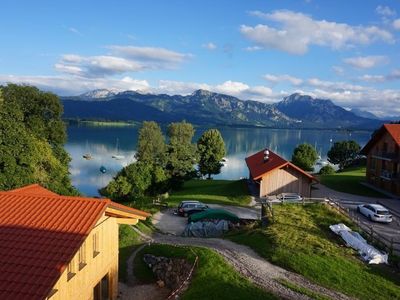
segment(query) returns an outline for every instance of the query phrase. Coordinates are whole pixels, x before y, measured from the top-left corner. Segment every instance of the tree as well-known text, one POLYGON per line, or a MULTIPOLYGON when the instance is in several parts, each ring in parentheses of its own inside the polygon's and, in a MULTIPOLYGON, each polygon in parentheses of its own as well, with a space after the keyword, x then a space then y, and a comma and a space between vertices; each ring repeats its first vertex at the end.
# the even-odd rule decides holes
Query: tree
POLYGON ((197 142, 197 146, 199 155, 199 162, 198 164, 200 173, 203 175, 208 175, 209 180, 212 174, 219 174, 222 166, 221 161, 225 154, 225 146, 224 141, 220 133, 217 129, 211 129, 204 132, 197 142))
POLYGON ((315 149, 312 145, 305 143, 297 146, 294 150, 292 157, 292 163, 301 168, 307 171, 312 171, 315 163, 318 158, 318 155, 315 149))
POLYGON ((334 164, 338 164, 340 170, 342 170, 353 162, 357 156, 361 148, 359 144, 352 140, 348 140, 350 141, 345 141, 335 142, 331 149, 327 152, 328 161, 334 164))
POLYGON ((5 86, 0 86, 0 189, 5 190, 14 188, 33 183, 38 183, 60 194, 77 194, 76 190, 72 187, 69 176, 68 167, 70 157, 63 147, 66 139, 66 132, 64 124, 61 119, 62 107, 57 96, 51 93, 45 93, 34 87, 11 84, 5 86))
POLYGON ((137 160, 148 164, 160 166, 164 167, 166 162, 166 148, 165 139, 162 133, 161 129, 157 123, 152 121, 150 122, 145 121, 139 131, 138 144, 136 156, 137 160))
POLYGON ((178 123, 172 123, 168 126, 168 130, 167 132, 169 140, 167 158, 167 168, 173 180, 173 185, 178 185, 182 184, 189 174, 193 172, 196 159, 196 145, 191 142, 195 132, 192 124, 183 121, 178 123))

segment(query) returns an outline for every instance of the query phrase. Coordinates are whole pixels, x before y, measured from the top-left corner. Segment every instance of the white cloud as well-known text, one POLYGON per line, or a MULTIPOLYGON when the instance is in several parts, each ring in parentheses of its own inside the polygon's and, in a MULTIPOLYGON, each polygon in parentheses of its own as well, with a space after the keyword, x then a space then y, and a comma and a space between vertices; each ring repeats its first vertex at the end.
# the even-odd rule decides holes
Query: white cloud
POLYGON ((397 19, 393 21, 392 25, 394 29, 399 30, 400 30, 400 19, 397 19))
POLYGON ((83 36, 83 34, 77 29, 73 27, 69 27, 68 30, 71 32, 80 36, 83 36))
POLYGON ((134 72, 146 70, 169 69, 175 68, 191 56, 190 54, 185 54, 162 48, 126 46, 114 46, 106 47, 112 50, 110 55, 90 56, 83 56, 75 54, 67 54, 62 56, 60 61, 55 66, 56 70, 64 73, 89 77, 101 77, 130 72, 134 72))
POLYGON ((385 75, 372 75, 366 74, 360 77, 359 76, 359 80, 365 81, 367 82, 378 83, 391 81, 400 80, 400 69, 393 69, 389 74, 385 75))
POLYGON ((281 82, 289 82, 293 85, 300 85, 303 81, 302 79, 285 74, 281 75, 277 75, 267 74, 263 76, 263 78, 272 83, 277 84, 281 82))
POLYGON ((345 71, 343 67, 337 66, 332 66, 332 70, 338 75, 343 75, 345 71))
POLYGON ((202 44, 202 47, 209 50, 214 50, 218 47, 213 43, 211 42, 207 42, 209 43, 202 44))
POLYGON ((392 16, 396 15, 396 11, 395 10, 390 8, 391 7, 385 6, 380 5, 376 7, 376 11, 379 15, 386 16, 384 17, 392 16))
POLYGON ((304 14, 286 10, 278 10, 271 13, 264 13, 257 11, 251 12, 251 15, 264 19, 268 21, 278 23, 280 27, 273 27, 268 25, 260 24, 253 26, 242 25, 240 28, 241 33, 248 39, 252 41, 258 46, 267 49, 275 49, 287 52, 293 54, 305 54, 311 45, 315 45, 329 47, 333 49, 340 49, 357 45, 366 45, 378 41, 383 41, 389 43, 393 43, 394 39, 391 33, 375 26, 354 26, 343 23, 330 22, 325 20, 315 20, 304 14))
POLYGON ((357 57, 350 57, 343 60, 343 62, 352 66, 356 68, 362 69, 366 69, 375 67, 381 65, 386 64, 390 61, 389 60, 386 56, 361 56, 357 57))
POLYGON ((0 83, 14 83, 32 85, 39 87, 41 89, 54 92, 60 95, 75 95, 96 89, 113 89, 122 91, 125 90, 132 90, 144 92, 148 92, 150 88, 149 83, 145 80, 135 79, 127 76, 121 79, 101 78, 88 78, 77 76, 24 76, 0 75, 0 83))
POLYGON ((257 46, 248 46, 250 47, 246 47, 245 50, 249 52, 252 52, 261 50, 264 48, 257 46))

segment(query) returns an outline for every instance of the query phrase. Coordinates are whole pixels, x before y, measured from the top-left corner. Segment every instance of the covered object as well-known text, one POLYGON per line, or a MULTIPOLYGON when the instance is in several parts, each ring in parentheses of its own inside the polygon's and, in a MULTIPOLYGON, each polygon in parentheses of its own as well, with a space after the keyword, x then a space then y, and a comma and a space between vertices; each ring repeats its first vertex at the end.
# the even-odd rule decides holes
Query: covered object
POLYGON ((192 222, 196 222, 204 220, 225 220, 229 221, 233 223, 238 223, 240 218, 236 215, 228 211, 221 209, 209 209, 207 210, 202 212, 196 213, 192 215, 188 218, 188 222, 190 223, 192 222))

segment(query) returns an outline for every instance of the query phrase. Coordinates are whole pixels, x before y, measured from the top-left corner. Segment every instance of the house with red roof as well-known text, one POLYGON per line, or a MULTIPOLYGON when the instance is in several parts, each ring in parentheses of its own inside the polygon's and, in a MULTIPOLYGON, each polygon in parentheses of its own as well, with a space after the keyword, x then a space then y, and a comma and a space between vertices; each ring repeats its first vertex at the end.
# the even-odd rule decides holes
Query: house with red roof
POLYGON ((305 197, 311 197, 311 185, 316 179, 311 175, 295 165, 268 149, 264 149, 244 159, 249 170, 249 178, 255 182, 259 188, 259 197, 265 197, 269 195, 276 195, 280 193, 296 193, 305 197))
POLYGON ((384 124, 381 128, 377 130, 367 144, 363 148, 360 153, 367 156, 366 178, 367 182, 376 187, 398 196, 400 196, 400 165, 399 167, 400 159, 400 124, 384 124))
POLYGON ((64 299, 116 299, 118 290, 118 224, 135 224, 140 220, 145 220, 149 215, 148 213, 104 199, 80 197, 60 196, 38 185, 30 185, 25 187, 5 192, 0 192, 0 299, 64 299))

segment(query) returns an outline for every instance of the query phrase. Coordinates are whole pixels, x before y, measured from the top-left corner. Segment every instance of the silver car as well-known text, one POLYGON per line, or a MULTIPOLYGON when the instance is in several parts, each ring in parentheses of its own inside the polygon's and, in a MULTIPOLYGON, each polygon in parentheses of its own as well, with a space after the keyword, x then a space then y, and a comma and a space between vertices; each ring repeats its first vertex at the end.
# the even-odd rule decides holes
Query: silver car
POLYGON ((393 222, 392 221, 392 216, 389 211, 388 209, 387 209, 383 206, 379 204, 363 204, 357 206, 357 211, 359 212, 368 218, 372 221, 387 223, 393 222))

